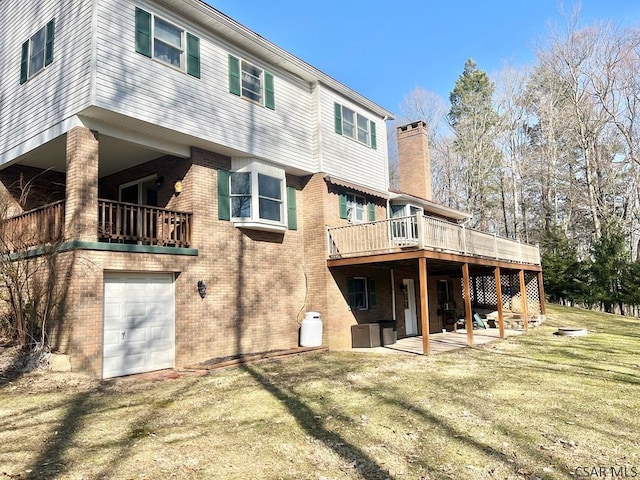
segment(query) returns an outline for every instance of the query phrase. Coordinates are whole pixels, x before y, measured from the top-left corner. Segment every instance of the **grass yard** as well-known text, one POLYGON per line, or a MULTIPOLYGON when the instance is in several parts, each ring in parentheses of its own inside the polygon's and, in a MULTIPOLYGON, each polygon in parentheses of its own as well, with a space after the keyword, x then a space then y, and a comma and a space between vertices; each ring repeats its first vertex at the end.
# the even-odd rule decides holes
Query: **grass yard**
POLYGON ((523 336, 431 357, 331 352, 280 359, 161 382, 124 381, 98 382, 78 374, 34 373, 7 380, 0 378, 0 479, 155 479, 178 478, 211 479, 513 479, 640 478, 640 320, 551 306, 546 324, 523 336), (552 335, 558 325, 587 327, 589 336, 571 338, 552 335))

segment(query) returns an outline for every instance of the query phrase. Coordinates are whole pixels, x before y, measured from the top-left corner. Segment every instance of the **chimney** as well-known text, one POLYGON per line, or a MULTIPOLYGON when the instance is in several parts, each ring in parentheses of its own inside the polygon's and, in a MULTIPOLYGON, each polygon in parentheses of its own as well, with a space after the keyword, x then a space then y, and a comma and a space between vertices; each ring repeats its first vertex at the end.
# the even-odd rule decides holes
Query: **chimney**
POLYGON ((425 199, 432 200, 430 161, 426 123, 422 121, 417 121, 397 128, 397 136, 399 163, 400 190, 405 193, 425 199))

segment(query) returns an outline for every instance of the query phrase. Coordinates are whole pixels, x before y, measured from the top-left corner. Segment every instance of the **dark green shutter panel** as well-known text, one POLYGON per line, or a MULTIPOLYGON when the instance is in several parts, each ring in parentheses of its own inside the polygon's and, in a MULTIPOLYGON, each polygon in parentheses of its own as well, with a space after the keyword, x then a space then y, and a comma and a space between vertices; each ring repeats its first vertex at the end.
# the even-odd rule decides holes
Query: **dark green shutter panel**
POLYGON ((265 107, 275 111, 275 100, 274 83, 274 79, 272 73, 264 72, 265 86, 265 107))
POLYGON ((355 310, 356 308, 356 302, 355 287, 353 278, 348 278, 347 281, 347 293, 348 303, 351 310, 355 310))
POLYGON ((297 223, 296 200, 296 191, 294 187, 288 186, 287 189, 288 229, 293 230, 297 230, 297 223))
POLYGON ((201 78, 200 63, 200 47, 199 38, 194 35, 187 33, 187 72, 188 74, 197 78, 201 78))
POLYGON ((229 181, 230 175, 228 171, 220 169, 217 170, 218 182, 218 218, 221 220, 230 220, 231 216, 230 207, 230 185, 229 181))
POLYGON ((53 61, 54 34, 55 26, 55 20, 53 19, 46 25, 46 35, 45 56, 45 60, 44 65, 46 66, 50 65, 53 61))
POLYGON ((348 218, 347 209, 347 204, 346 195, 344 194, 340 194, 339 197, 339 204, 340 218, 342 219, 346 219, 348 218))
POLYGON ((376 306, 376 300, 375 279, 373 278, 369 278, 367 279, 368 293, 368 304, 369 308, 376 306))
POLYGON ((20 85, 26 82, 28 78, 29 42, 30 41, 26 41, 22 46, 21 68, 20 75, 20 85))
POLYGON ((376 132, 376 126, 374 122, 370 120, 370 131, 371 147, 372 149, 376 149, 377 147, 376 132))
POLYGON ((342 108, 340 104, 334 103, 334 120, 335 132, 339 134, 342 134, 342 112, 341 108, 342 108))
POLYGON ((368 205, 368 221, 370 222, 374 222, 375 220, 375 205, 373 202, 369 202, 368 205))
POLYGON ((234 94, 240 96, 241 92, 240 75, 240 62, 238 58, 231 55, 229 55, 229 91, 234 94))
POLYGON ((135 29, 136 30, 135 37, 135 48, 137 52, 148 57, 152 57, 151 42, 151 14, 137 7, 136 6, 135 29))

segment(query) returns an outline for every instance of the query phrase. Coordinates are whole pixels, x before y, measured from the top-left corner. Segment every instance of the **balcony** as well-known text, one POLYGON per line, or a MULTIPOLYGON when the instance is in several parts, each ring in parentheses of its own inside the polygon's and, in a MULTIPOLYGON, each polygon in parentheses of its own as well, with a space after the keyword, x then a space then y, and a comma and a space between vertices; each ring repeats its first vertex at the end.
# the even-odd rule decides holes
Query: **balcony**
POLYGON ((409 250, 426 250, 526 264, 540 265, 540 254, 538 246, 530 245, 476 230, 435 218, 421 215, 407 216, 373 222, 328 228, 328 252, 330 260, 378 254, 402 252, 409 250))
POLYGON ((0 237, 2 242, 1 247, 4 252, 14 252, 21 251, 38 246, 52 245, 61 242, 64 236, 65 201, 59 201, 23 213, 0 222, 0 237))
POLYGON ((192 213, 175 211, 157 207, 100 199, 98 199, 98 240, 103 242, 130 243, 145 245, 166 246, 187 248, 191 247, 192 223, 192 213))
MULTIPOLYGON (((97 215, 97 241, 103 242, 188 248, 191 246, 192 224, 192 213, 174 211, 163 208, 99 199, 97 215)), ((51 245, 62 242, 65 238, 64 232, 65 218, 65 201, 61 200, 23 213, 0 222, 0 233, 2 241, 1 249, 6 252, 16 252, 39 246, 51 245)))

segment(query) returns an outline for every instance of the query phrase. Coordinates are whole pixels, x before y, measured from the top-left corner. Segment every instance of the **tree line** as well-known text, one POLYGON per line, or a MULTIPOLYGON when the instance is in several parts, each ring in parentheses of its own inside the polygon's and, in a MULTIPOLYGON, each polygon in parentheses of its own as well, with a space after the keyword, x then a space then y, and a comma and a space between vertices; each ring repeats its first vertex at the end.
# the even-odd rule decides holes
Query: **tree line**
MULTIPOLYGON (((467 61, 450 94, 448 101, 422 88, 416 88, 404 98, 396 123, 400 124, 421 119, 428 124, 432 169, 433 195, 435 200, 473 214, 473 227, 525 242, 540 244, 544 271, 546 293, 551 301, 597 307, 609 312, 637 315, 640 297, 640 28, 607 23, 579 26, 575 14, 561 30, 552 30, 537 49, 534 65, 517 69, 507 67, 491 77, 471 59, 467 61)), ((397 185, 397 156, 394 142, 395 128, 389 128, 391 184, 397 185)))

